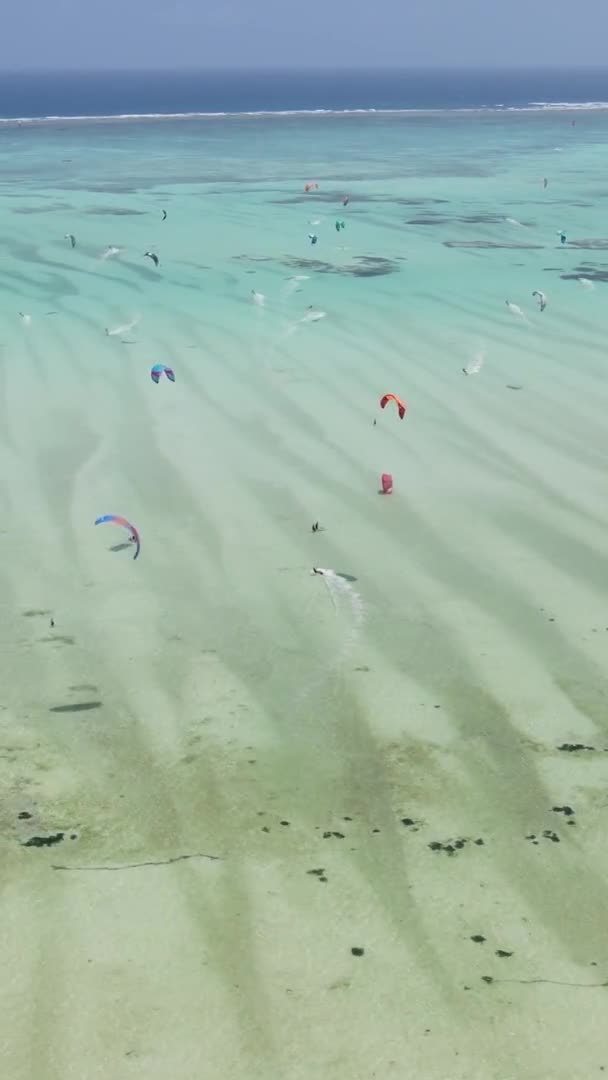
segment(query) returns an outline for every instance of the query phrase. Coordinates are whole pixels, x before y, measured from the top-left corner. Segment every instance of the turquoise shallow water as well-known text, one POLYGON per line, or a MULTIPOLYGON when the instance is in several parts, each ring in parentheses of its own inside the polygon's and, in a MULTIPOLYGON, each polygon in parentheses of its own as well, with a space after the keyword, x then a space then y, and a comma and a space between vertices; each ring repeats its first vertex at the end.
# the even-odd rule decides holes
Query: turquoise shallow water
MULTIPOLYGON (((12 1077, 67 1075, 87 1049, 112 1078, 132 1051, 142 1075, 196 1077, 202 1027, 220 1076, 366 1078, 394 1045, 389 1068, 406 1052, 421 1077, 511 1077, 514 1031, 519 1042, 518 1080, 573 1077, 566 1003, 519 997, 520 986, 483 999, 483 976, 502 977, 498 961, 470 956, 469 935, 491 923, 498 948, 516 942, 516 977, 586 981, 608 911, 601 829, 605 758, 579 760, 556 751, 566 741, 605 746, 606 308, 606 112, 558 113, 276 118, 49 124, 0 130, 0 435, 3 592, 0 643, 10 676, 2 693, 8 942, 33 941, 29 967, 10 953, 21 994, 44 966, 49 1000, 61 985, 86 986, 82 1005, 60 998, 47 1015, 39 1005, 33 1049, 25 1020, 11 1043, 12 1077), (51 871, 53 852, 23 854, 17 814, 26 810, 38 832, 69 828, 76 838, 61 862, 129 864, 204 849, 224 855, 210 886, 207 866, 122 890, 91 874, 84 886, 51 871), (93 520, 108 511, 128 516, 142 531, 142 555, 136 563, 93 520), (578 827, 540 851, 524 838, 556 824, 551 805, 576 802, 578 827), (73 945, 59 958, 37 911, 19 909, 19 889, 40 896, 73 945), (486 841, 463 859, 429 863, 428 842, 481 835, 486 841), (151 979, 145 1006, 118 1018, 112 979, 122 988, 151 979), (361 940, 377 960, 357 984, 341 963, 361 940), (332 876, 321 903, 305 870, 331 863, 332 876), (387 390, 407 399, 406 420, 378 406, 387 390), (82 955, 100 962, 112 941, 112 972, 81 971, 82 955), (149 369, 161 361, 176 370, 176 384, 150 382, 149 369), (319 838, 329 829, 349 836, 336 855, 319 838), (430 1063, 423 1033, 436 1017, 435 1057, 430 1063), (394 474, 394 495, 377 494, 383 471, 394 474), (484 366, 467 379, 461 369, 481 354, 484 366), (535 1033, 541 1021, 553 1035, 539 1050, 535 1033), (118 1024, 114 1059, 103 1037, 118 1024), (312 577, 313 564, 348 576, 312 577), (418 834, 403 833, 405 815, 417 819, 418 834), (531 294, 536 288, 548 294, 541 314, 531 294), (300 995, 296 1025, 286 991, 300 995), (319 1000, 336 1022, 322 1025, 319 1000), (148 956, 167 983, 149 976, 148 956), (203 1021, 195 1004, 212 1001, 203 1021)), ((602 1014, 590 997, 585 1022, 589 1054, 597 1047, 602 1014)))

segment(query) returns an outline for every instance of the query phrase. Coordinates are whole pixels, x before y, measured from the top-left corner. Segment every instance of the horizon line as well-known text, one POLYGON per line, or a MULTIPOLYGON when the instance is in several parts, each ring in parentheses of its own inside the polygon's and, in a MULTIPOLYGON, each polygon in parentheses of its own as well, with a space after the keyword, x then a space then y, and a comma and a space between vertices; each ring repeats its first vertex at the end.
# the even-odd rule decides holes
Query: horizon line
POLYGON ((5 68, 0 74, 0 79, 24 75, 84 75, 88 76, 124 74, 141 75, 199 75, 240 74, 255 75, 272 74, 291 75, 308 74, 316 72, 338 76, 346 74, 401 74, 426 74, 440 72, 458 74, 487 74, 521 72, 535 73, 575 71, 580 72, 608 72, 608 64, 548 64, 462 65, 430 63, 426 65, 386 66, 358 65, 339 67, 328 64, 301 66, 288 65, 248 66, 244 65, 168 67, 92 67, 88 68, 63 66, 56 68, 27 66, 11 69, 5 68))

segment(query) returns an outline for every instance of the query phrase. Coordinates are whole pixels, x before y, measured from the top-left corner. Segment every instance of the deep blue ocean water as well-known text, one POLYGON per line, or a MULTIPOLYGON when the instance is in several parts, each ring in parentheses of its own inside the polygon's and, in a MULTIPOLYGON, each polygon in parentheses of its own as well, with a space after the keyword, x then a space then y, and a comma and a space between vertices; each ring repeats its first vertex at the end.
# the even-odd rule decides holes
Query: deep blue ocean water
POLYGON ((584 106, 608 101, 608 70, 521 70, 503 71, 389 71, 191 72, 9 73, 0 74, 0 118, 136 115, 158 114, 327 110, 526 108, 539 103, 565 103, 584 106))

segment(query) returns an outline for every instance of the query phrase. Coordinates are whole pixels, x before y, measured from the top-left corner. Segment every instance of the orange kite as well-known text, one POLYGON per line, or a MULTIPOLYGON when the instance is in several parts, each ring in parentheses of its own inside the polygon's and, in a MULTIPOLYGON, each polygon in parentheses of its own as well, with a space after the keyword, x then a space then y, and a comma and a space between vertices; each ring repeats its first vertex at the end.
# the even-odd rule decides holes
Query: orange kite
POLYGON ((407 406, 405 402, 394 394, 388 393, 381 398, 380 403, 381 408, 384 409, 389 401, 393 401, 396 403, 398 410, 400 419, 404 418, 407 410, 407 406))

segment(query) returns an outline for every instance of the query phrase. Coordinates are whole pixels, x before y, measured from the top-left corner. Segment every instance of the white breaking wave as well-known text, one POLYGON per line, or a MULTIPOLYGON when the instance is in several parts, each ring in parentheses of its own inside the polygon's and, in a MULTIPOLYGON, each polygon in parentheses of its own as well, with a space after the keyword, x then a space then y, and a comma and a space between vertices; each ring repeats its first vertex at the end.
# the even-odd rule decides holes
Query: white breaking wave
POLYGON ((0 117, 0 124, 13 125, 40 125, 45 124, 165 121, 241 119, 258 119, 306 116, 333 117, 338 116, 389 116, 465 114, 473 114, 501 112, 560 111, 597 111, 608 110, 608 101, 589 101, 585 102, 531 102, 526 105, 511 106, 502 104, 484 105, 454 108, 445 107, 413 108, 380 108, 368 107, 337 109, 316 108, 312 109, 229 111, 101 114, 47 115, 15 117, 0 117))

